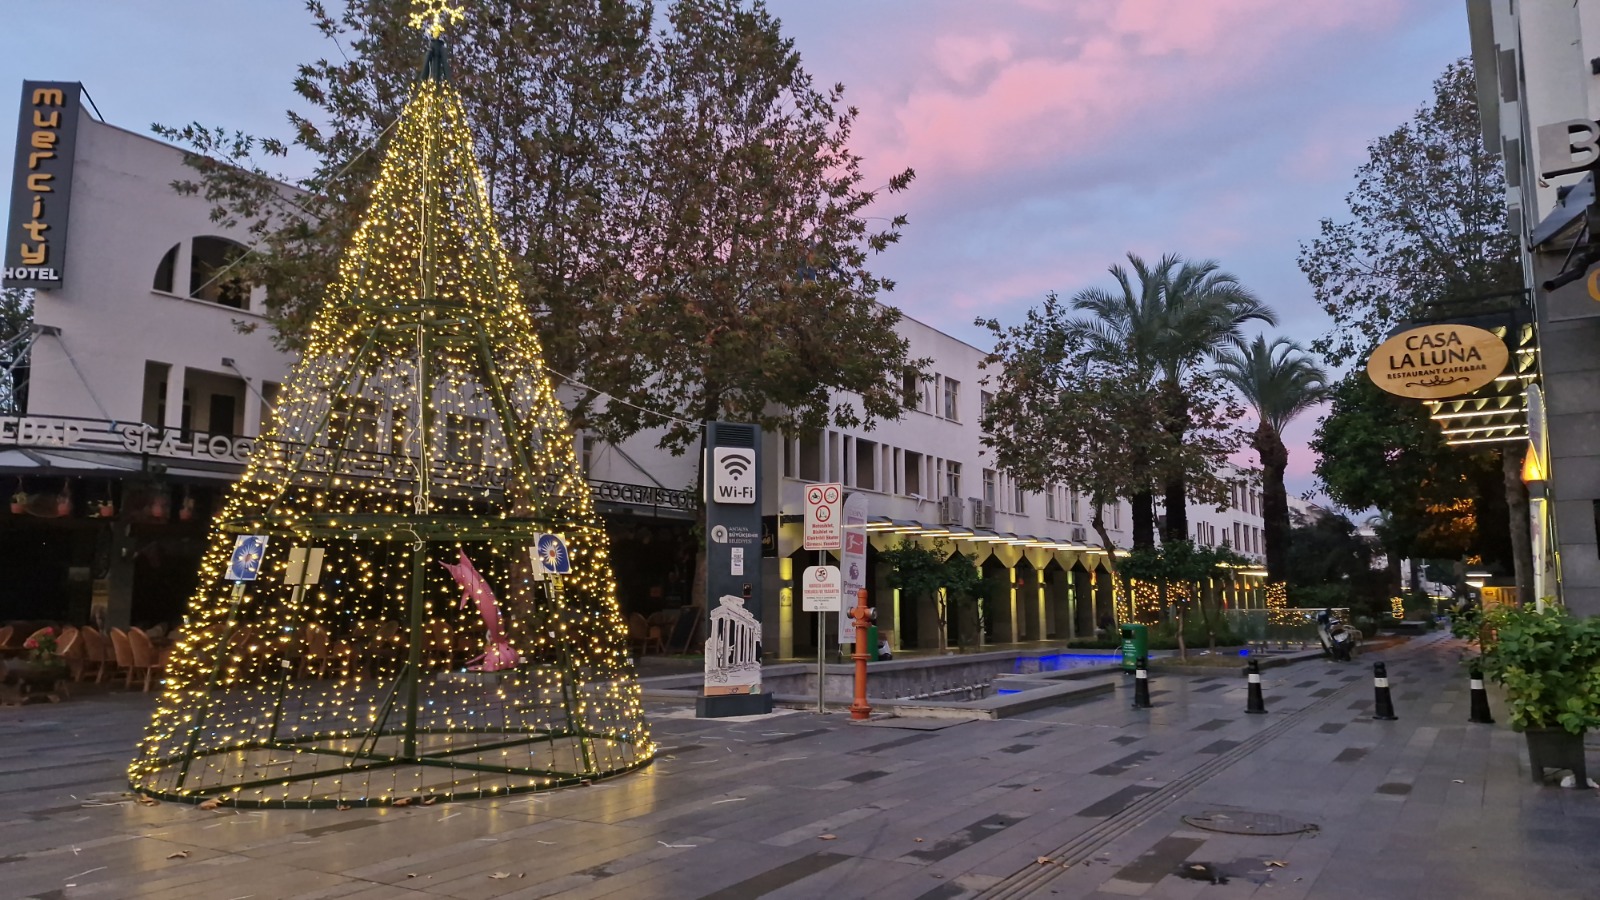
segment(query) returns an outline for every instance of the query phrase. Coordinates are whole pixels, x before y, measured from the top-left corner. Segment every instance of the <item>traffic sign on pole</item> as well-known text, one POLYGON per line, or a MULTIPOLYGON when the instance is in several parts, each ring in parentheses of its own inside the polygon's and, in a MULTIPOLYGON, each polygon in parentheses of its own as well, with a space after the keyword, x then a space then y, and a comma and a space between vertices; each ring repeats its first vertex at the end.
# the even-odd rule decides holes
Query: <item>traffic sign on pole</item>
POLYGON ((836 612, 839 607, 839 599, 842 583, 842 577, 840 567, 823 565, 807 567, 802 574, 802 592, 803 612, 836 612))
POLYGON ((842 513, 843 485, 836 483, 807 485, 805 492, 803 550, 838 550, 842 549, 843 519, 842 513))

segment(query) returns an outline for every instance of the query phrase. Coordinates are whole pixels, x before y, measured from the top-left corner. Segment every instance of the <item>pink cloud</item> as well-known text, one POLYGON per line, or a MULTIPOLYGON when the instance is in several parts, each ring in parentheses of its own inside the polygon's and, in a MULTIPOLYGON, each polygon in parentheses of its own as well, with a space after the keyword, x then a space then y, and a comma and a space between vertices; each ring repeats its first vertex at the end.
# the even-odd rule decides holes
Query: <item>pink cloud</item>
POLYGON ((1381 28, 1399 13, 1390 0, 1348 0, 1335 4, 1283 3, 1278 0, 1228 0, 1175 4, 1161 0, 1121 0, 1091 4, 1013 3, 1034 12, 1027 15, 990 15, 987 4, 980 23, 965 7, 935 6, 929 12, 930 41, 909 41, 884 49, 896 57, 882 60, 860 99, 864 111, 855 143, 870 163, 890 168, 908 163, 943 180, 991 172, 997 166, 1038 167, 1066 154, 1115 151, 1120 147, 1157 142, 1170 120, 1239 86, 1268 78, 1275 65, 1293 59, 1296 47, 1324 38, 1329 30, 1381 28))

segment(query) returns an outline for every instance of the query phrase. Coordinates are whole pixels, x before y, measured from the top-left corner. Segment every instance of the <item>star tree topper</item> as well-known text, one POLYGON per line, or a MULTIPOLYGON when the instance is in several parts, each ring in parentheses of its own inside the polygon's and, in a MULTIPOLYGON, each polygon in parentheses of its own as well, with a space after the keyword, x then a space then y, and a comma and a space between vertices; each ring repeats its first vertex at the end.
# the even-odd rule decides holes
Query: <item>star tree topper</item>
POLYGON ((414 11, 407 20, 411 26, 425 29, 433 39, 440 37, 447 24, 458 23, 464 19, 464 11, 460 6, 452 5, 450 0, 413 0, 414 11))

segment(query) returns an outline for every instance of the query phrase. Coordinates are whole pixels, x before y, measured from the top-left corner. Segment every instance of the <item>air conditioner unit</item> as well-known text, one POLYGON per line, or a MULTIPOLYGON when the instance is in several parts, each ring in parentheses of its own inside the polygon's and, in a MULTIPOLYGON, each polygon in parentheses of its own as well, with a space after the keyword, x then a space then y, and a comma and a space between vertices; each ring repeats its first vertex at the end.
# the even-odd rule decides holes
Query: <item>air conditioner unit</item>
POLYGON ((940 524, 947 525, 964 525, 963 504, 961 497, 948 496, 940 499, 939 504, 939 510, 940 524))
POLYGON ((1079 542, 1086 541, 1086 531, 1084 527, 1080 526, 1076 526, 1072 528, 1071 535, 1072 539, 1079 542))
POLYGON ((991 529, 995 528, 995 509, 993 503, 982 502, 977 504, 974 509, 974 527, 991 529))

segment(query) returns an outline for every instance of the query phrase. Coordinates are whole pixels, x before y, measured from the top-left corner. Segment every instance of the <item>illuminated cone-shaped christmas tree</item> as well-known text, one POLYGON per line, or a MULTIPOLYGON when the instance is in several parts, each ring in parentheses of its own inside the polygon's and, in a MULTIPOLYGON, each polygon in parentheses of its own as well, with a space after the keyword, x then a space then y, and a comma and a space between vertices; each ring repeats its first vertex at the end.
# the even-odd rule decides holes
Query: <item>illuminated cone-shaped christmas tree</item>
POLYGON ((423 76, 395 128, 367 211, 314 326, 304 357, 281 392, 273 422, 218 520, 184 630, 170 659, 168 684, 129 777, 137 791, 170 798, 268 805, 353 804, 468 797, 555 787, 628 771, 654 756, 618 613, 606 536, 574 459, 572 431, 545 371, 533 322, 518 301, 510 263, 497 237, 459 96, 445 78, 446 55, 436 30, 423 76), (257 580, 230 582, 230 558, 239 535, 265 536, 257 580), (570 575, 543 579, 538 547, 548 533, 565 537, 570 575), (324 553, 320 573, 304 574, 303 556, 324 553))

